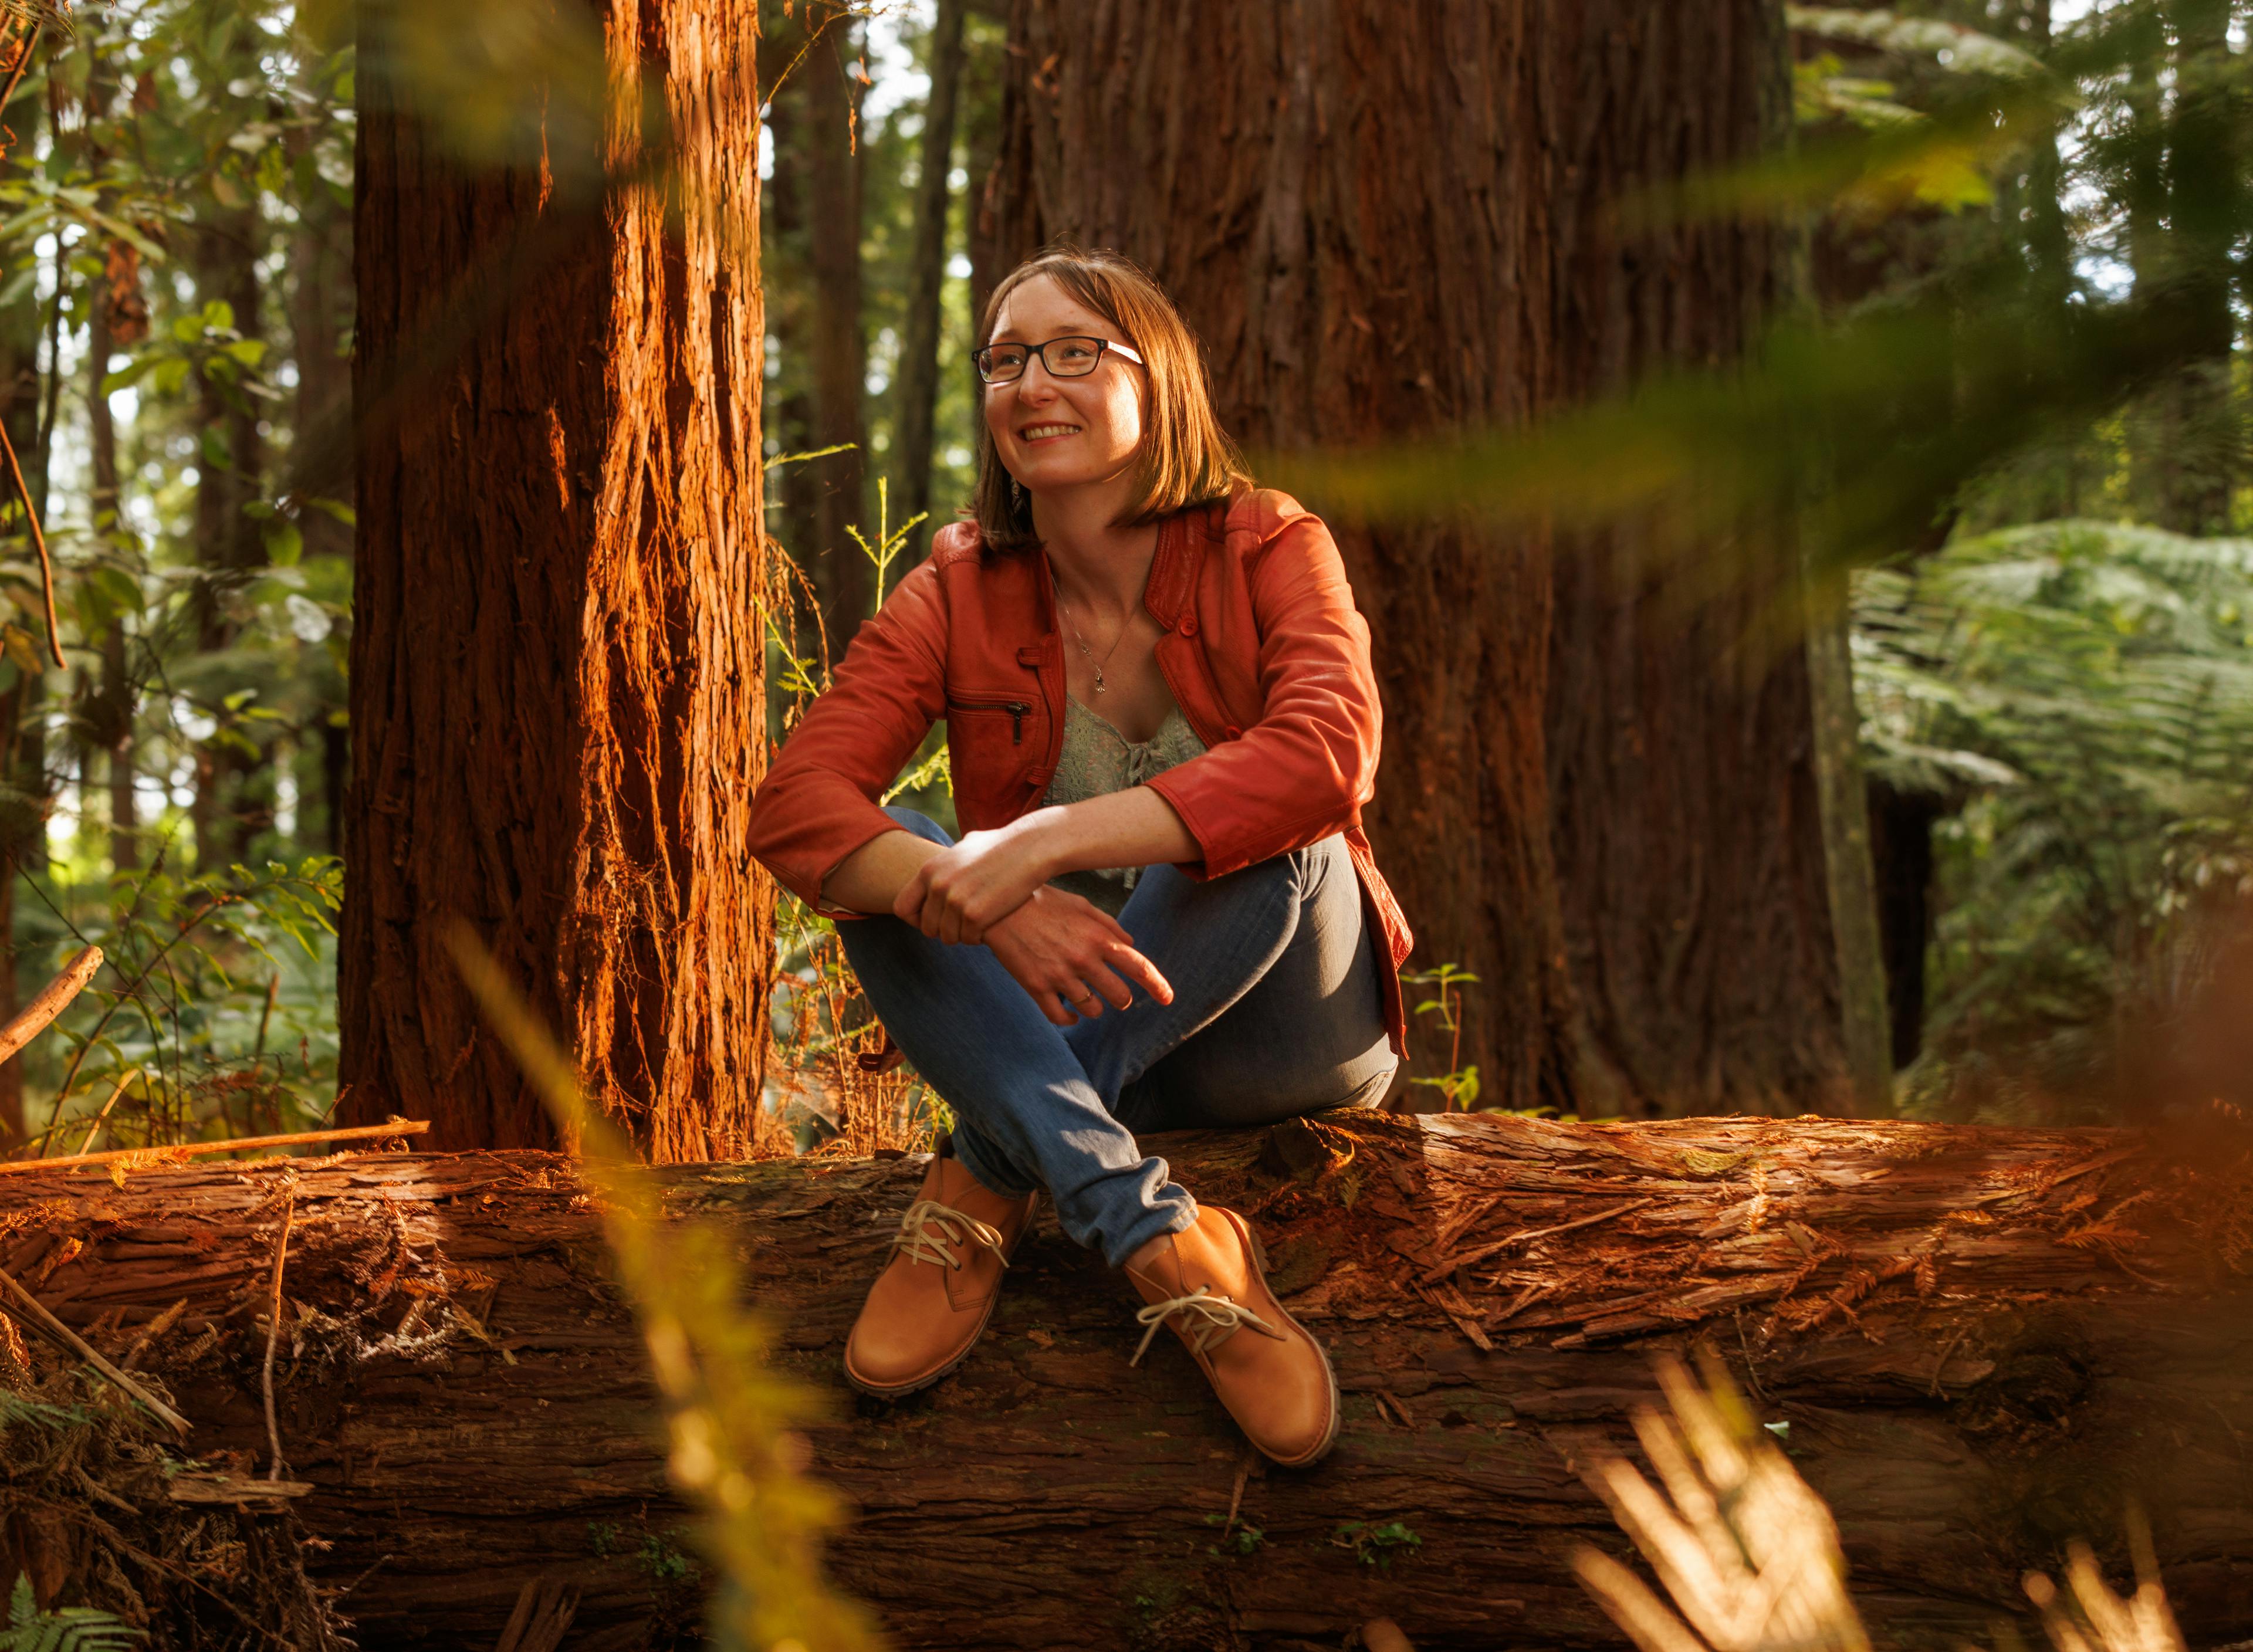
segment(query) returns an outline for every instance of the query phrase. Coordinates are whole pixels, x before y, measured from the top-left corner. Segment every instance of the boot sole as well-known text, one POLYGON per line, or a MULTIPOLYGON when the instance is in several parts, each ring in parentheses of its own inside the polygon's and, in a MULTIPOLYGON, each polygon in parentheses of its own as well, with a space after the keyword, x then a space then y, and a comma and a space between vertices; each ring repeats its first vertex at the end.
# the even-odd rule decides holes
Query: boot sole
POLYGON ((1268 1266, 1262 1242, 1248 1223, 1235 1211, 1219 1207, 1246 1243, 1259 1272, 1260 1282, 1282 1319, 1303 1337, 1321 1362, 1329 1387, 1330 1402, 1329 1418, 1326 1433, 1314 1447, 1294 1457, 1283 1458, 1253 1445, 1279 1467, 1295 1468, 1312 1467, 1332 1450, 1340 1427, 1342 1404, 1335 1370, 1322 1344, 1284 1307, 1267 1279, 1268 1266))
MULTIPOLYGON (((881 1385, 864 1381, 853 1371, 848 1355, 840 1362, 848 1385, 862 1394, 879 1399, 896 1400, 908 1397, 937 1384, 959 1370, 976 1349, 997 1306, 1001 1283, 998 1279, 984 1315, 959 1353, 931 1372, 902 1384, 881 1385)), ((1024 1224, 1005 1254, 1005 1262, 1013 1261, 1037 1219, 1038 1195, 1035 1192, 1024 1224)))

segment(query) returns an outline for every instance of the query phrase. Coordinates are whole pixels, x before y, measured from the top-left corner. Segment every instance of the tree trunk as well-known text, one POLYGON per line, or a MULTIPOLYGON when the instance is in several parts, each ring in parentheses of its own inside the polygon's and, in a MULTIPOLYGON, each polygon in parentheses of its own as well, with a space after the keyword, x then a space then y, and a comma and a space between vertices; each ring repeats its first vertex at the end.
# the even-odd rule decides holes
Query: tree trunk
MULTIPOLYGON (((1786 535, 1757 521, 1692 546, 1665 520, 1646 519, 1577 536, 1559 551, 1548 734, 1559 866, 1586 1029, 1581 1105, 1595 1112, 1787 1112, 1852 1103, 1841 1035, 1838 961, 1812 755, 1813 716, 1804 650, 1775 636, 1775 616, 1802 612, 1798 554, 1786 535)), ((1573 112, 1564 164, 1574 184, 1556 274, 1560 395, 1572 400, 1624 393, 1644 374, 1673 363, 1724 364, 1744 350, 1778 293, 1788 248, 1764 226, 1721 220, 1684 224, 1623 242, 1610 226, 1618 209, 1670 180, 1740 163, 1760 150, 1789 94, 1778 9, 1753 0, 1665 8, 1612 1, 1569 11, 1558 107, 1573 112)))
MULTIPOLYGON (((449 925, 465 920, 575 1048, 588 1091, 654 1161, 727 1158, 757 1141, 772 940, 771 886, 745 849, 747 800, 764 771, 757 97, 750 0, 616 0, 603 16, 615 95, 669 114, 674 156, 669 184, 619 183, 597 203, 553 193, 544 168, 467 170, 416 120, 412 87, 388 86, 361 112, 356 224, 359 552, 350 678, 352 771, 347 840, 354 852, 339 942, 344 1114, 366 1122, 394 1112, 433 1119, 441 1146, 548 1144, 554 1129, 512 1060, 484 1030, 448 955, 449 925)), ((613 137, 612 173, 639 164, 632 138, 613 137)))
POLYGON ((839 658, 873 607, 872 568, 847 530, 874 527, 867 509, 866 345, 861 319, 861 167, 858 137, 860 85, 848 66, 849 24, 841 19, 823 29, 798 72, 806 77, 803 112, 810 198, 806 221, 813 433, 815 448, 845 447, 849 450, 809 464, 803 480, 813 491, 813 544, 796 548, 819 591, 832 655, 839 658))
MULTIPOLYGON (((45 639, 34 645, 42 666, 0 699, 0 756, 7 784, 20 795, 0 816, 0 1017, 12 1018, 17 1007, 15 883, 18 872, 42 866, 48 788, 44 772, 45 639)), ((42 460, 38 447, 40 420, 39 332, 45 307, 30 295, 0 312, 0 417, 36 497, 42 460)), ((0 1154, 24 1137, 21 1055, 0 1063, 0 1154)), ((11 534, 24 535, 24 504, 10 487, 0 488, 0 519, 11 534)), ((8 669, 22 672, 20 661, 8 669)))
MULTIPOLYGON (((1345 1398, 1337 1451, 1313 1472, 1262 1471, 1170 1338, 1137 1369, 1131 1296, 1044 1217, 1010 1270, 989 1335, 960 1374, 896 1408, 850 1402, 836 1373, 841 1343, 923 1168, 920 1161, 791 1162, 662 1170, 669 1211, 701 1213, 740 1247, 781 1369, 832 1402, 810 1433, 814 1468, 861 1510, 832 1556, 839 1581, 877 1605, 901 1648, 1330 1648, 1367 1618, 1392 1616, 1424 1651, 1618 1647, 1566 1568, 1577 1542, 1622 1544, 1580 1474, 1600 1450, 1631 1450, 1626 1414, 1653 1400, 1650 1354, 1702 1348, 1722 1360, 1838 1516, 1858 1595, 1883 1645, 1951 1649, 2025 1608, 2018 1579, 2083 1536, 2117 1562, 2126 1504, 2149 1511, 2162 1572, 2194 1646, 2253 1621, 2253 1507, 2243 1495, 2253 1337, 2240 1218, 2253 1206, 2253 1163, 2243 1134, 2165 1144, 2127 1133, 1727 1119, 1625 1127, 1333 1114, 1266 1131, 1165 1139, 1176 1174, 1256 1221, 1287 1306, 1329 1346, 1345 1398), (1339 1527, 1399 1521, 1420 1541, 1388 1566, 1358 1565, 1339 1527)), ((598 1216, 562 1160, 524 1153, 135 1171, 119 1189, 99 1170, 0 1176, 0 1264, 115 1358, 157 1313, 186 1305, 144 1359, 192 1420, 197 1456, 262 1469, 269 1456, 258 1377, 284 1178, 296 1177, 276 1407, 305 1525, 330 1545, 308 1561, 331 1587, 379 1569, 344 1602, 363 1649, 492 1645, 523 1582, 544 1567, 568 1571, 583 1592, 574 1645, 629 1648, 681 1599, 652 1593, 686 1516, 667 1492, 638 1335, 605 1268, 598 1216)))
MULTIPOLYGON (((198 595, 198 645, 207 653, 230 647, 237 630, 229 611, 248 572, 267 561, 262 532, 248 508, 263 498, 264 450, 255 399, 240 386, 207 371, 199 373, 199 409, 204 432, 196 503, 196 541, 206 579, 198 595)), ((196 791, 192 805, 199 869, 208 873, 250 859, 255 839, 273 825, 274 786, 270 746, 256 740, 256 724, 244 725, 221 706, 206 708, 222 724, 222 736, 208 742, 198 755, 196 791)), ((262 338, 262 292, 256 261, 261 226, 255 213, 220 213, 199 237, 199 294, 206 302, 222 301, 232 313, 232 325, 245 341, 262 338)))
MULTIPOLYGON (((1708 0, 1696 7, 1436 4, 1402 9, 1363 0, 1306 13, 1277 1, 1227 8, 1224 21, 1146 2, 1108 10, 1094 31, 1063 0, 1022 0, 1015 17, 1000 167, 1001 240, 1020 251, 1059 235, 1118 247, 1154 269, 1207 343, 1224 420, 1256 450, 1294 450, 1524 421, 1676 360, 1726 360, 1773 294, 1778 250, 1758 228, 1691 226, 1653 245, 1620 241, 1613 209, 1641 189, 1756 152, 1771 108, 1782 23, 1762 0, 1708 0)), ((1472 971, 1462 1061, 1478 1067, 1482 1102, 1610 1112, 1667 1112, 1830 1099, 1843 1081, 1835 954, 1809 748, 1811 715, 1803 660, 1747 661, 1749 624, 1796 593, 1793 558, 1749 569, 1743 591, 1693 613, 1644 587, 1635 530, 1576 535, 1562 555, 1542 533, 1431 526, 1336 526, 1374 639, 1388 725, 1371 833, 1419 935, 1418 963, 1472 971)), ((1445 1052, 1426 1029, 1418 1053, 1427 1073, 1445 1052)))
MULTIPOLYGON (((1008 268, 1002 261, 1015 256, 1015 244, 1005 245, 999 211, 1002 182, 999 161, 1008 86, 1014 77, 1004 50, 978 49, 966 49, 960 97, 960 118, 966 175, 966 234, 969 275, 967 332, 974 337, 991 292, 1008 268)), ((1012 0, 970 0, 967 10, 995 29, 1007 30, 1012 0)))
MULTIPOLYGON (((921 142, 909 294, 897 382, 897 449, 894 520, 905 521, 930 509, 935 415, 938 394, 943 291, 948 259, 947 230, 953 195, 951 184, 958 98, 962 79, 966 0, 938 0, 930 39, 929 82, 921 142)), ((916 537, 917 547, 929 543, 929 526, 916 537)))
MULTIPOLYGON (((101 640, 102 674, 100 691, 93 705, 98 708, 98 741, 107 754, 112 868, 124 873, 139 868, 134 767, 137 688, 130 672, 126 612, 121 609, 110 616, 101 640)), ((105 382, 113 346, 108 291, 97 290, 90 308, 87 371, 92 517, 97 535, 116 545, 123 540, 115 425, 105 382)))
POLYGON ((2166 9, 2173 41, 2173 91, 2166 120, 2150 128, 2152 143, 2165 133, 2164 188, 2168 234, 2164 263, 2138 266, 2138 284, 2150 278, 2179 289, 2185 317, 2195 331, 2194 359, 2172 374, 2158 390, 2145 467, 2151 508, 2159 525, 2191 535, 2227 533, 2232 527, 2233 484, 2239 469, 2243 418, 2231 376, 2236 327, 2229 296, 2244 189, 2235 160, 2239 115, 2232 108, 2242 96, 2229 38, 2233 11, 2229 0, 2172 0, 2166 9))

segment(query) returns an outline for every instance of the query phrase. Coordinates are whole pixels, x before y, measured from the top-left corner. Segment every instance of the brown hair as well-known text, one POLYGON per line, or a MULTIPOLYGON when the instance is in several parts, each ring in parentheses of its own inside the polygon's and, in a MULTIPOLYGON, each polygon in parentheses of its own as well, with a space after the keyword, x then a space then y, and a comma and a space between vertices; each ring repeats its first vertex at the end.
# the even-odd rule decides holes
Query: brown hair
MULTIPOLYGON (((1252 485, 1238 450, 1220 427, 1212 407, 1210 384, 1198 341, 1154 277, 1114 252, 1054 246, 1036 254, 998 283, 986 304, 976 343, 981 348, 990 341, 1001 308, 1012 291, 1034 278, 1049 276, 1080 303, 1111 324, 1145 361, 1146 387, 1141 396, 1144 422, 1134 498, 1115 526, 1143 526, 1182 510, 1223 499, 1252 485)), ((977 431, 978 473, 973 507, 987 549, 1015 552, 1037 544, 1029 500, 1001 464, 981 403, 977 431)))

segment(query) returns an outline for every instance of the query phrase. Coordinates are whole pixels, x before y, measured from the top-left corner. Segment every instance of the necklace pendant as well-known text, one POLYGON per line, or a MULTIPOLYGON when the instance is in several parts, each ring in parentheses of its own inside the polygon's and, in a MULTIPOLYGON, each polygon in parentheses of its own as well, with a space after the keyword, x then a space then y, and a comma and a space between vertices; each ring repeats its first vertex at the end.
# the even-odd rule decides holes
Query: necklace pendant
POLYGON ((1095 673, 1095 691, 1099 695, 1106 692, 1106 687, 1101 668, 1098 666, 1095 673))

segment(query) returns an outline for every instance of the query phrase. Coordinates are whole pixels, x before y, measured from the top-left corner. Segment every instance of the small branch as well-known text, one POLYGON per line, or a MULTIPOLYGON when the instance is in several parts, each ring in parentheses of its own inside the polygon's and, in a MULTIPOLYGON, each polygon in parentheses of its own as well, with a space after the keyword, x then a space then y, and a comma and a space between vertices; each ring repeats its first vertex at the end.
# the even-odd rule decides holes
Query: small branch
POLYGON ((38 516, 11 440, 0 423, 0 450, 4 451, 11 477, 20 498, 40 566, 45 619, 52 658, 57 669, 67 668, 59 638, 59 627, 56 607, 54 571, 38 516))
POLYGON ((184 1436, 191 1431, 189 1423, 104 1357, 52 1314, 4 1270, 0 1270, 0 1283, 33 1317, 41 1326, 101 1374, 144 1405, 150 1412, 184 1436))
MULTIPOLYGON (((28 34, 21 43, 13 62, 4 90, 0 90, 0 117, 4 117, 5 108, 13 99, 28 69, 40 39, 45 20, 43 17, 35 18, 28 34)), ((12 134, 0 139, 0 158, 3 158, 13 142, 12 134)))
POLYGON ((136 1067, 129 1070, 120 1077, 110 1096, 102 1105, 82 1142, 77 1159, 87 1155, 115 1104, 134 1080, 145 1076, 143 1069, 136 1067))
POLYGON ((398 1119, 384 1125, 189 1143, 155 1148, 122 1149, 47 1160, 20 1160, 0 1162, 0 1175, 107 1164, 159 1154, 167 1161, 197 1155, 325 1142, 387 1140, 423 1134, 430 1129, 430 1121, 398 1119))
POLYGON ((14 1056, 38 1034, 45 1029, 86 986, 103 962, 103 953, 99 946, 87 946, 44 988, 32 1002, 0 1030, 0 1063, 14 1056))
POLYGON ((282 1226, 276 1243, 273 1271, 268 1336, 263 1362, 262 1381, 265 1415, 271 1453, 268 1481, 279 1482, 284 1467, 275 1404, 273 1374, 282 1310, 282 1287, 288 1242, 294 1219, 294 1185, 286 1195, 282 1226))

